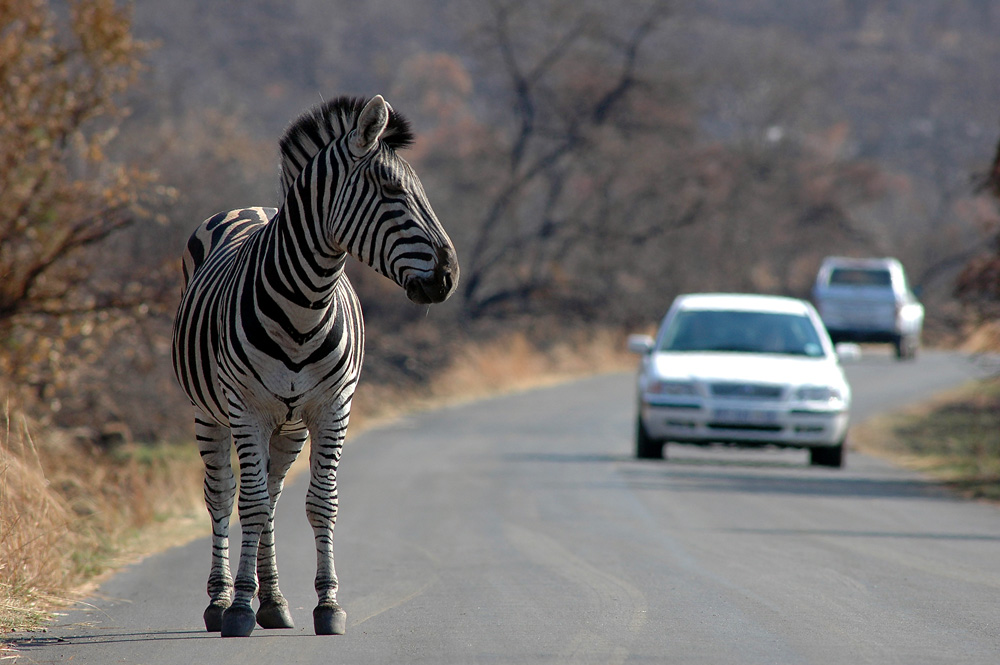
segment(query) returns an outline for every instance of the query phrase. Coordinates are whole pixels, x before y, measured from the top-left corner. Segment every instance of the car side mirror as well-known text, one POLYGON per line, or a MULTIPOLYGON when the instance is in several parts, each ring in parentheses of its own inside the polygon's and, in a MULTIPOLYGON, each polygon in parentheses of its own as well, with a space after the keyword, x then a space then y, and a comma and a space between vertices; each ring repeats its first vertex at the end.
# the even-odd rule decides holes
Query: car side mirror
POLYGON ((629 352, 641 355, 649 354, 654 349, 654 341, 652 337, 648 335, 638 334, 634 334, 628 336, 627 347, 629 352))
POLYGON ((855 343, 841 342, 835 345, 835 352, 840 362, 851 362, 861 360, 862 353, 860 345, 855 343))

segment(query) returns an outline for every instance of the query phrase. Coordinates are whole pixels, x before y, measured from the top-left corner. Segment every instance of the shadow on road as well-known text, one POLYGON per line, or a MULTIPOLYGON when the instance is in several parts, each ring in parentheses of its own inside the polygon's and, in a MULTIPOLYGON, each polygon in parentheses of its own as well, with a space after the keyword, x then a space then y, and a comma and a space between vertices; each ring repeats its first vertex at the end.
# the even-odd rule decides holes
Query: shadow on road
POLYGON ((716 471, 709 468, 670 468, 665 465, 655 467, 642 467, 635 465, 621 470, 631 488, 638 490, 664 490, 688 492, 710 492, 746 494, 795 495, 822 497, 845 497, 866 499, 879 498, 929 499, 957 501, 957 497, 941 486, 913 477, 880 477, 836 475, 811 474, 808 468, 797 467, 800 473, 793 475, 781 472, 781 467, 748 467, 746 473, 716 471))
POLYGON ((618 455, 598 453, 573 453, 540 452, 536 453, 512 453, 501 456, 503 460, 509 462, 581 463, 609 463, 632 462, 662 469, 667 465, 674 467, 681 466, 702 467, 706 466, 789 469, 800 469, 804 466, 802 462, 785 459, 764 458, 758 459, 739 458, 731 459, 703 457, 699 458, 672 458, 667 461, 647 460, 637 460, 633 455, 618 455))
POLYGON ((722 530, 727 533, 772 536, 780 537, 785 536, 795 537, 808 536, 824 536, 840 538, 868 538, 903 539, 981 542, 1000 542, 1000 535, 959 533, 896 532, 823 529, 768 529, 735 528, 722 530))
MULTIPOLYGON (((133 643, 184 640, 209 640, 216 641, 224 639, 217 633, 212 633, 202 630, 129 631, 116 631, 105 629, 81 629, 81 634, 53 636, 26 635, 6 637, 4 643, 14 649, 21 655, 28 655, 33 649, 50 648, 62 645, 68 648, 90 645, 99 645, 117 643, 133 643)), ((308 636, 296 631, 262 631, 255 631, 254 638, 283 638, 308 636)))
POLYGON ((78 646, 76 645, 156 641, 201 639, 206 638, 222 639, 216 634, 211 634, 204 631, 183 630, 171 631, 129 632, 109 632, 104 630, 96 629, 92 631, 70 636, 43 636, 29 635, 9 637, 5 642, 22 654, 28 653, 34 648, 51 647, 55 645, 78 646))
MULTIPOLYGON (((511 453, 503 456, 504 461, 514 463, 532 463, 615 465, 616 474, 632 489, 640 491, 707 492, 766 495, 794 495, 820 497, 883 498, 955 501, 961 500, 945 487, 912 475, 853 474, 849 471, 811 467, 794 458, 767 458, 757 459, 716 457, 674 458, 667 461, 636 460, 633 456, 615 454, 538 452, 534 453, 511 453)), ((620 483, 610 483, 617 488, 620 483)))

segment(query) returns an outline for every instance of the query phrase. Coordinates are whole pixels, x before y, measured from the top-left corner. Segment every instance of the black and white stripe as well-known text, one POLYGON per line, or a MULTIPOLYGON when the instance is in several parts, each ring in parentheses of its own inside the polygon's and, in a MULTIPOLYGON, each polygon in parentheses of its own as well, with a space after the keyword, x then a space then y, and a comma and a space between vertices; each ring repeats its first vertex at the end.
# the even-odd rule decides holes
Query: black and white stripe
POLYGON ((306 510, 315 535, 317 554, 315 629, 318 634, 343 633, 347 617, 338 604, 332 537, 338 509, 336 474, 363 357, 364 331, 360 305, 344 271, 348 253, 395 281, 415 303, 437 303, 449 297, 458 282, 458 264, 452 243, 438 221, 412 168, 395 153, 413 140, 407 123, 379 95, 368 101, 340 98, 307 112, 288 128, 281 142, 281 207, 232 210, 208 218, 190 237, 183 260, 185 287, 174 326, 173 365, 179 382, 196 408, 195 432, 205 467, 205 500, 213 522, 213 559, 208 584, 210 603, 205 612, 206 628, 228 635, 250 635, 256 623, 267 628, 292 627, 288 606, 280 591, 274 555, 273 512, 288 468, 310 439, 310 479, 306 510), (239 460, 239 513, 243 539, 235 581, 229 567, 229 521, 238 488, 229 457, 233 441, 239 460), (255 616, 250 602, 259 594, 260 606, 255 616))

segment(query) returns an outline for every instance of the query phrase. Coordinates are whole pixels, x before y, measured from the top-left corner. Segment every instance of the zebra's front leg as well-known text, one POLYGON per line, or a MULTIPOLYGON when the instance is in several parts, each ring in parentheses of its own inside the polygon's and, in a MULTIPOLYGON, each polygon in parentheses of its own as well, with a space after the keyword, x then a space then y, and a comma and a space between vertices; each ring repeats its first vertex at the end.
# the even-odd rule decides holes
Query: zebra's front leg
POLYGON ((257 624, 263 628, 277 629, 294 627, 288 604, 278 586, 278 574, 275 554, 274 521, 275 508, 283 487, 283 481, 290 467, 301 451, 308 437, 308 432, 303 425, 298 429, 273 435, 270 442, 270 458, 268 472, 268 488, 271 516, 264 528, 261 538, 257 558, 257 569, 260 605, 256 614, 257 624))
POLYGON ((229 558, 229 530, 236 489, 236 483, 230 460, 231 444, 229 429, 217 424, 198 409, 195 418, 195 432, 199 449, 205 468, 204 497, 212 523, 212 564, 207 586, 210 603, 204 613, 204 622, 209 633, 221 631, 223 612, 232 604, 233 588, 229 558))
POLYGON ((240 465, 240 481, 238 507, 242 536, 240 558, 234 585, 235 594, 232 604, 223 614, 221 631, 223 637, 238 636, 250 636, 257 621, 251 604, 258 591, 257 570, 257 559, 262 533, 272 517, 270 499, 267 484, 268 444, 273 427, 262 424, 255 416, 241 409, 230 394, 230 425, 240 465))
POLYGON ((317 569, 315 585, 319 602, 313 613, 316 635, 343 635, 346 631, 346 613, 337 601, 338 581, 334 567, 333 533, 339 508, 339 501, 336 475, 342 452, 350 410, 350 400, 340 411, 330 414, 318 427, 310 427, 312 438, 310 453, 310 482, 306 500, 307 517, 314 531, 317 551, 317 569))

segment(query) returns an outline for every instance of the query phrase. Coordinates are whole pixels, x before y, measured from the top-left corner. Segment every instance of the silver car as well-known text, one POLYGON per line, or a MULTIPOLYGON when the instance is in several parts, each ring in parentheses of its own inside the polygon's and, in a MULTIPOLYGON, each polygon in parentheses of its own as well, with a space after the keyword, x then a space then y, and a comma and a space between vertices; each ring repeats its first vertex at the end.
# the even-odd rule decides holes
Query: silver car
POLYGON ((912 359, 920 346, 924 317, 924 308, 910 287, 902 264, 894 258, 865 258, 826 257, 819 269, 813 291, 813 300, 833 341, 880 342, 892 344, 898 359, 912 359))
POLYGON ((663 458, 666 442, 705 444, 717 443, 756 446, 773 445, 810 449, 810 464, 841 467, 844 462, 851 393, 833 345, 814 307, 806 301, 785 297, 736 294, 690 294, 677 297, 664 318, 656 338, 642 335, 629 336, 629 349, 642 355, 638 378, 638 413, 634 448, 638 458, 663 458))

